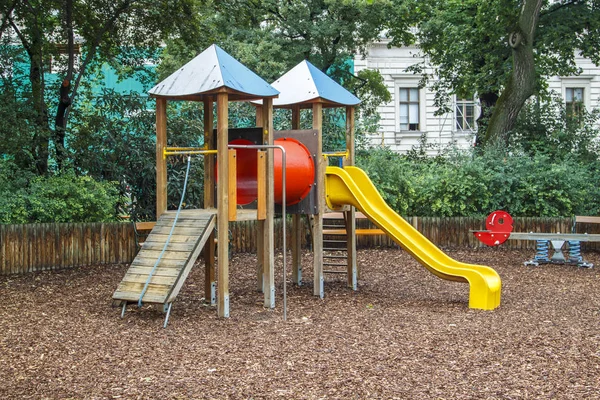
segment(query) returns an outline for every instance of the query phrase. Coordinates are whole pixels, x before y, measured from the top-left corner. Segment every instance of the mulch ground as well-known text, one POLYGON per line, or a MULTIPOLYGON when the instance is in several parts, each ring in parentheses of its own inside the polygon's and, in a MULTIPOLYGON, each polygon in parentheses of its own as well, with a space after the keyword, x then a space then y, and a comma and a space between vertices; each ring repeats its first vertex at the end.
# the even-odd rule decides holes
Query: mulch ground
POLYGON ((326 277, 326 299, 312 297, 311 254, 304 254, 306 286, 288 286, 288 322, 282 322, 281 273, 277 271, 277 309, 265 310, 262 295, 256 291, 255 255, 233 254, 230 266, 231 318, 218 320, 215 308, 203 306, 203 268, 194 268, 173 307, 168 329, 162 329, 164 315, 154 306, 132 307, 121 320, 119 308, 111 308, 111 296, 128 267, 124 265, 97 266, 0 278, 0 293, 4 304, 0 309, 0 398, 21 399, 189 399, 271 399, 600 399, 600 255, 587 253, 585 258, 598 266, 590 270, 567 265, 522 266, 533 253, 498 249, 447 251, 457 260, 493 266, 503 279, 502 306, 493 312, 468 309, 468 285, 440 280, 426 271, 404 251, 393 249, 359 250, 360 279, 357 293, 347 289, 342 276, 326 277))

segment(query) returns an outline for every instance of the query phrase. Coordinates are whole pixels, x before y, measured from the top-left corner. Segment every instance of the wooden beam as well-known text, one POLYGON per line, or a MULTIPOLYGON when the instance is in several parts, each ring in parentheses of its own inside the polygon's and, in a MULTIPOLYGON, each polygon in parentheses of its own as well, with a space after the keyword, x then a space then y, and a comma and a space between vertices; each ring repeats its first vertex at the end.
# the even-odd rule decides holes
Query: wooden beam
POLYGON ((600 223, 600 217, 596 216, 575 216, 575 221, 578 223, 600 223))
MULTIPOLYGON (((213 230, 206 244, 204 250, 205 272, 205 303, 213 306, 217 303, 216 294, 215 241, 215 235, 213 230)), ((204 155, 204 208, 214 208, 216 203, 215 200, 215 155, 204 155)), ((212 99, 204 101, 204 144, 209 149, 216 149, 216 138, 213 133, 214 121, 214 104, 212 99)))
POLYGON ((229 221, 236 221, 237 217, 237 164, 236 153, 237 153, 235 149, 229 149, 228 152, 229 171, 228 192, 229 199, 228 216, 229 221))
POLYGON ((167 165, 166 160, 163 155, 163 150, 166 146, 167 142, 167 118, 166 113, 167 101, 161 98, 157 98, 156 103, 156 217, 159 218, 161 214, 167 210, 167 165))
MULTIPOLYGON (((266 185, 264 191, 264 198, 261 200, 265 203, 264 216, 261 220, 259 217, 256 229, 257 245, 257 290, 262 293, 264 292, 264 279, 263 275, 264 265, 264 258, 265 254, 264 249, 264 239, 262 235, 265 229, 266 209, 266 185)), ((256 120, 255 125, 258 127, 262 127, 263 121, 263 106, 256 106, 256 120)), ((266 182, 266 158, 267 154, 265 154, 265 184, 266 182)), ((265 144, 263 141, 261 144, 265 144)), ((263 139, 264 141, 264 134, 263 139)))
MULTIPOLYGON (((274 250, 274 216, 275 212, 274 203, 274 150, 270 148, 267 152, 266 169, 266 218, 262 226, 262 233, 263 241, 262 246, 263 280, 264 306, 268 308, 275 308, 274 250)), ((273 100, 270 98, 263 99, 262 116, 263 138, 264 144, 273 145, 274 141, 273 132, 273 110, 272 106, 273 100)))
MULTIPOLYGON (((300 286, 302 282, 301 246, 302 219, 300 214, 294 214, 292 217, 292 236, 291 240, 292 250, 292 282, 300 286)), ((291 126, 293 130, 300 130, 300 105, 293 105, 291 110, 292 114, 291 126)))
POLYGON ((291 111, 292 111, 292 115, 291 126, 292 130, 299 130, 300 128, 300 106, 296 104, 292 106, 291 111))
POLYGON ((318 145, 317 149, 315 170, 316 178, 316 185, 318 204, 318 211, 312 221, 313 242, 314 262, 314 295, 323 298, 324 294, 323 261, 323 215, 325 208, 325 196, 324 192, 325 176, 325 166, 322 151, 322 113, 323 109, 321 103, 313 103, 313 129, 318 130, 318 145))
POLYGON ((257 153, 257 220, 265 220, 267 215, 266 202, 266 174, 267 170, 266 166, 267 152, 263 150, 259 150, 257 153))
POLYGON ((218 93, 217 98, 217 159, 219 171, 219 175, 217 183, 217 201, 218 248, 218 292, 217 311, 219 317, 229 318, 229 270, 229 239, 228 234, 229 230, 228 211, 229 204, 228 191, 229 166, 228 151, 228 93, 218 93))
MULTIPOLYGON (((345 222, 347 234, 347 285, 354 290, 357 290, 357 283, 358 273, 356 249, 356 235, 355 208, 350 206, 349 211, 345 212, 345 222)), ((355 162, 355 139, 354 135, 355 127, 355 114, 353 106, 346 106, 346 148, 348 156, 344 161, 344 166, 353 166, 355 162)))

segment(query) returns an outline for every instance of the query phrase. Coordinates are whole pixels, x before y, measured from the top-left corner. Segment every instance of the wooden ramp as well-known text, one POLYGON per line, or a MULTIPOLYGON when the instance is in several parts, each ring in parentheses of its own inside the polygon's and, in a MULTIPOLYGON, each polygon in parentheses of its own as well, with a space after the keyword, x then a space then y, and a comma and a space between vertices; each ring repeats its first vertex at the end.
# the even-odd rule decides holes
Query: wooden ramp
POLYGON ((126 274, 113 295, 113 300, 122 303, 124 312, 126 303, 138 302, 148 278, 152 274, 147 288, 142 299, 142 303, 154 303, 166 305, 170 305, 178 294, 194 263, 198 257, 215 226, 216 215, 215 210, 182 210, 177 221, 175 228, 164 253, 153 273, 151 273, 168 239, 176 215, 175 211, 166 212, 159 219, 144 243, 141 249, 130 266, 126 274))

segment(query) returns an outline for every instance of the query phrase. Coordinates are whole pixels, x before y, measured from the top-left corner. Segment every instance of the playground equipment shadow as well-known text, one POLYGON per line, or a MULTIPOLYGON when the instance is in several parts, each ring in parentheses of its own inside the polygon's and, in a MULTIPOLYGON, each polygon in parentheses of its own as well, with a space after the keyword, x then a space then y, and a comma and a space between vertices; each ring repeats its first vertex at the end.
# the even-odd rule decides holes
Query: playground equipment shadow
MULTIPOLYGON (((438 279, 426 271, 407 252, 397 249, 359 250, 358 258, 361 269, 358 293, 348 290, 343 277, 327 278, 325 300, 312 297, 311 254, 303 256, 305 287, 288 286, 288 322, 282 322, 281 282, 278 278, 276 310, 262 309, 262 295, 256 291, 254 255, 234 254, 230 263, 231 319, 218 319, 213 308, 202 305, 204 270, 195 266, 174 305, 168 329, 162 329, 163 314, 147 305, 140 313, 133 310, 121 321, 119 309, 110 309, 112 293, 128 267, 124 265, 99 266, 0 278, 0 290, 6 302, 0 312, 2 331, 0 338, 0 398, 33 398, 256 399, 363 399, 396 398, 407 399, 552 398, 569 399, 596 398, 600 390, 600 272, 566 265, 521 266, 530 253, 499 249, 447 250, 450 256, 468 262, 486 264, 497 270, 503 281, 503 303, 494 312, 468 309, 466 285, 438 279)), ((589 253, 589 258, 599 266, 600 254, 589 253)))

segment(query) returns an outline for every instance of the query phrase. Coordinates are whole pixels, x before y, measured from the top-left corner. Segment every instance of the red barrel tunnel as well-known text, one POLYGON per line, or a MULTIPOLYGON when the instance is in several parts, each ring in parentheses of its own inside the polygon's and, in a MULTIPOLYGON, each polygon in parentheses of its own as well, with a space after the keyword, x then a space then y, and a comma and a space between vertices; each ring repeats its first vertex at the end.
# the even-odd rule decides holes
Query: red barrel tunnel
MULTIPOLYGON (((273 144, 282 146, 286 153, 286 205, 293 205, 298 203, 309 194, 315 179, 315 170, 313 158, 305 145, 293 138, 281 138, 275 140, 273 144)), ((236 149, 237 205, 245 205, 251 203, 257 199, 257 149, 236 149)), ((275 203, 282 204, 282 152, 278 149, 273 149, 274 159, 274 193, 275 203)), ((255 144, 246 139, 236 139, 231 141, 229 145, 252 145, 255 144)))

